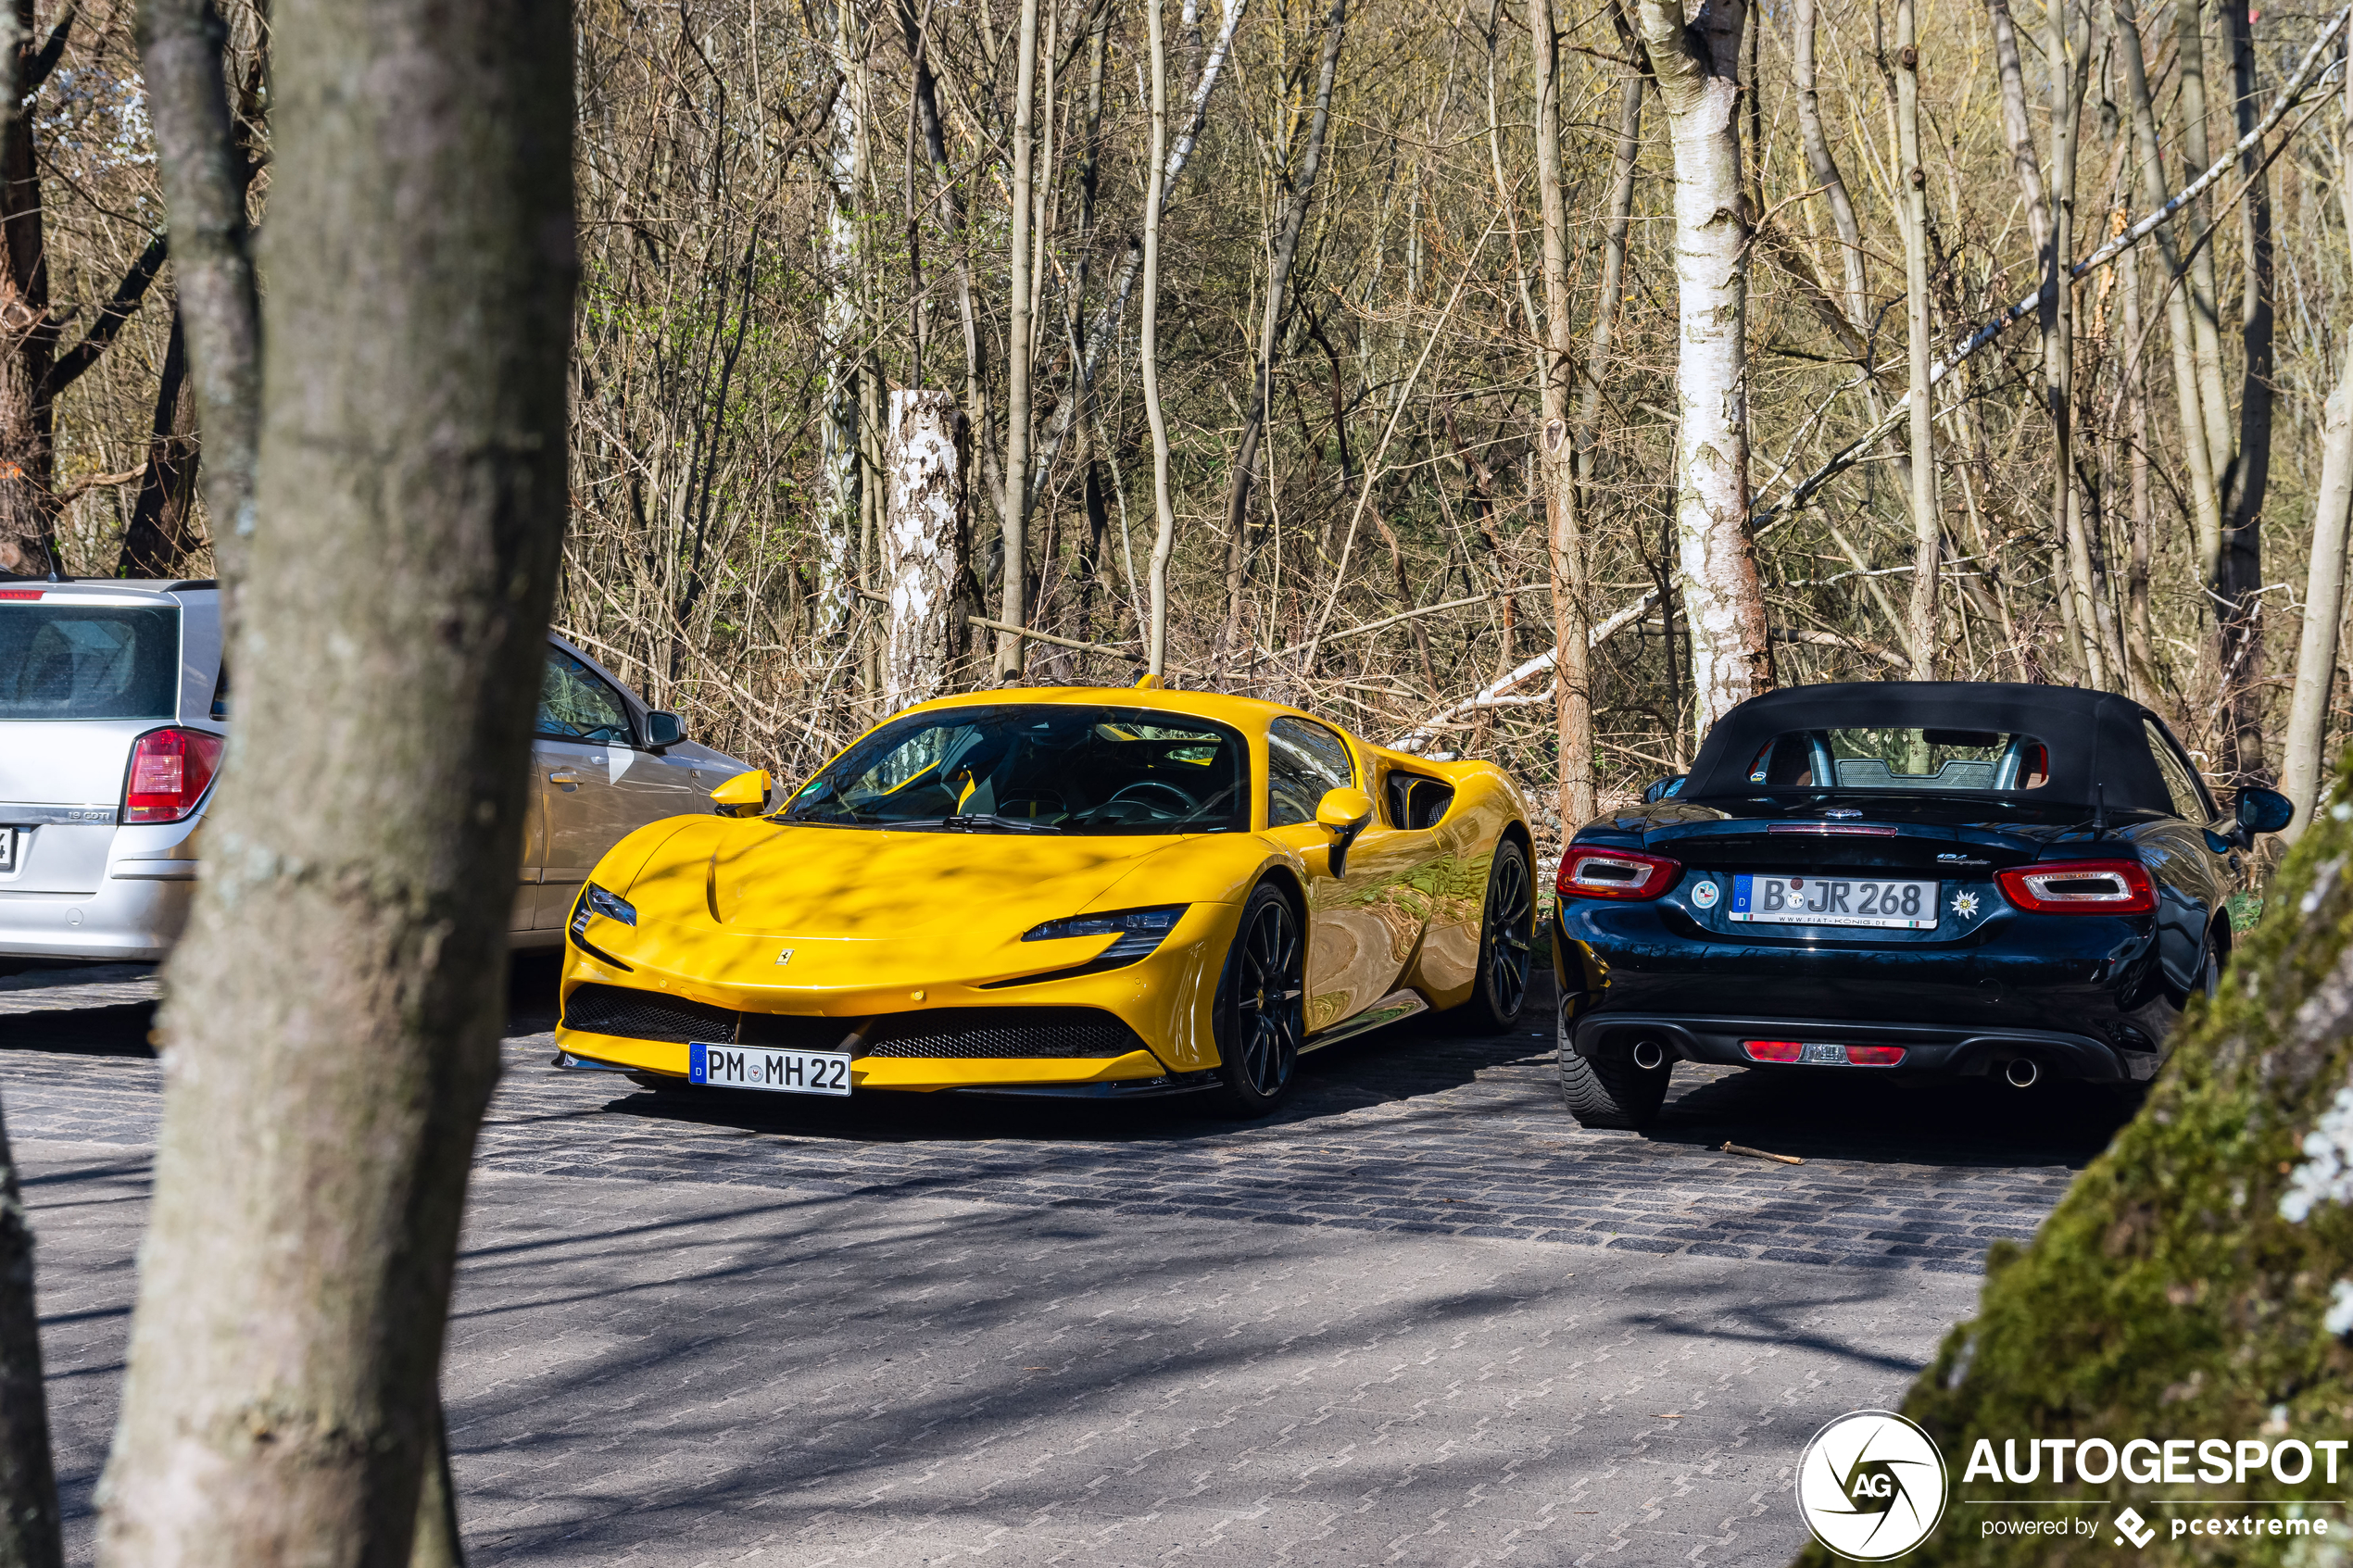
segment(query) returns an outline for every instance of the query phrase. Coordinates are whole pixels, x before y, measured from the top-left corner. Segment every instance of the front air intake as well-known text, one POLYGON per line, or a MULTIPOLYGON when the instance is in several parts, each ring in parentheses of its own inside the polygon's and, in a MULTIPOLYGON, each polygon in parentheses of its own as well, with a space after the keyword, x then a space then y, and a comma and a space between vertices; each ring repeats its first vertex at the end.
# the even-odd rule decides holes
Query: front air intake
POLYGON ((648 991, 592 983, 576 987, 565 1000, 561 1021, 565 1028, 623 1037, 672 1043, 733 1043, 736 1039, 739 1014, 735 1010, 648 991))
POLYGON ((1113 1014, 1088 1008, 944 1009, 884 1016, 874 1022, 860 1054, 888 1058, 976 1059, 1111 1059, 1146 1048, 1137 1034, 1113 1014))

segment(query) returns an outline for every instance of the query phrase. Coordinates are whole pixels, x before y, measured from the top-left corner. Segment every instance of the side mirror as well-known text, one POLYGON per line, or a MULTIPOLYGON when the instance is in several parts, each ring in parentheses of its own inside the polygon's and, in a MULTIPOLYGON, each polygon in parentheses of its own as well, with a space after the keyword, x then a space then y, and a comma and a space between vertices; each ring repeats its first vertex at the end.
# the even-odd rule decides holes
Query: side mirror
POLYGON ((2255 834, 2279 833, 2288 826, 2295 814, 2294 805, 2286 797, 2271 790, 2250 786, 2238 792, 2234 805, 2234 819, 2242 839, 2250 843, 2255 834))
POLYGON ((760 814, 766 807, 770 794, 771 777, 765 771, 754 770, 734 776, 709 793, 717 807, 717 815, 743 817, 760 814))
POLYGON ((648 712, 646 719, 647 747, 657 754, 686 739, 685 726, 680 717, 673 712, 656 710, 648 712))
POLYGON ((1645 786, 1641 797, 1643 804, 1652 804, 1672 797, 1679 793, 1687 776, 1680 774, 1656 780, 1645 786))
POLYGON ((1373 820, 1374 804, 1367 793, 1351 786, 1330 790, 1319 801, 1315 820, 1331 842, 1329 856, 1329 874, 1336 878, 1343 876, 1347 849, 1373 820))

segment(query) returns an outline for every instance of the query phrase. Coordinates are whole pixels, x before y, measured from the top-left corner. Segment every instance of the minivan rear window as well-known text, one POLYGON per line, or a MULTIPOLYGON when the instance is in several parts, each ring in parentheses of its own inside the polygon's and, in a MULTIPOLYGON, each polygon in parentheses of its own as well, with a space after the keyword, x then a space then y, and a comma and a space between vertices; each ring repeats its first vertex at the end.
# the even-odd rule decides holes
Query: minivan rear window
POLYGON ((181 612, 174 607, 41 603, 0 606, 0 720, 78 721, 170 719, 176 715, 181 612))

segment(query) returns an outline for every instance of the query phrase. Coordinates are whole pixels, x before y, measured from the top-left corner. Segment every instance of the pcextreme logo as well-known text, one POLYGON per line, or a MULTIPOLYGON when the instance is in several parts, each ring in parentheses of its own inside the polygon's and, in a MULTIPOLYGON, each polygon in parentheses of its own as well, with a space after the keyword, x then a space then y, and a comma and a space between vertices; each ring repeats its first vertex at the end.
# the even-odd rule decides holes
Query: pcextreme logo
POLYGON ((1869 1562, 1888 1561, 1910 1550, 1927 1537, 1942 1517, 1947 1499, 1947 1472, 1937 1448, 1919 1426, 1894 1412, 1874 1410, 1855 1412, 1831 1421, 1813 1436, 1800 1459, 1796 1485, 1798 1505, 1810 1532, 1827 1549, 1843 1558, 1869 1562))

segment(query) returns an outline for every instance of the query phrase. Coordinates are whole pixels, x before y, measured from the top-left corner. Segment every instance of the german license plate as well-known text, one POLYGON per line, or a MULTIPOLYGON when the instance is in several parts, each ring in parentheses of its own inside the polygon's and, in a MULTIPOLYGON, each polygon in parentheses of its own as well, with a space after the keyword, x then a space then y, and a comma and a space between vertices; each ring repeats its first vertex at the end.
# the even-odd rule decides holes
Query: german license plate
POLYGON ((1737 875, 1728 919, 1733 922, 1919 930, 1938 925, 1940 884, 1933 881, 1891 880, 1843 877, 1737 875))
POLYGON ((18 859, 19 836, 16 829, 0 825, 0 873, 12 872, 18 869, 18 859))
POLYGON ((776 1092, 849 1097, 851 1092, 849 1070, 852 1058, 849 1053, 814 1052, 692 1042, 689 1046, 689 1078, 693 1084, 776 1092))

